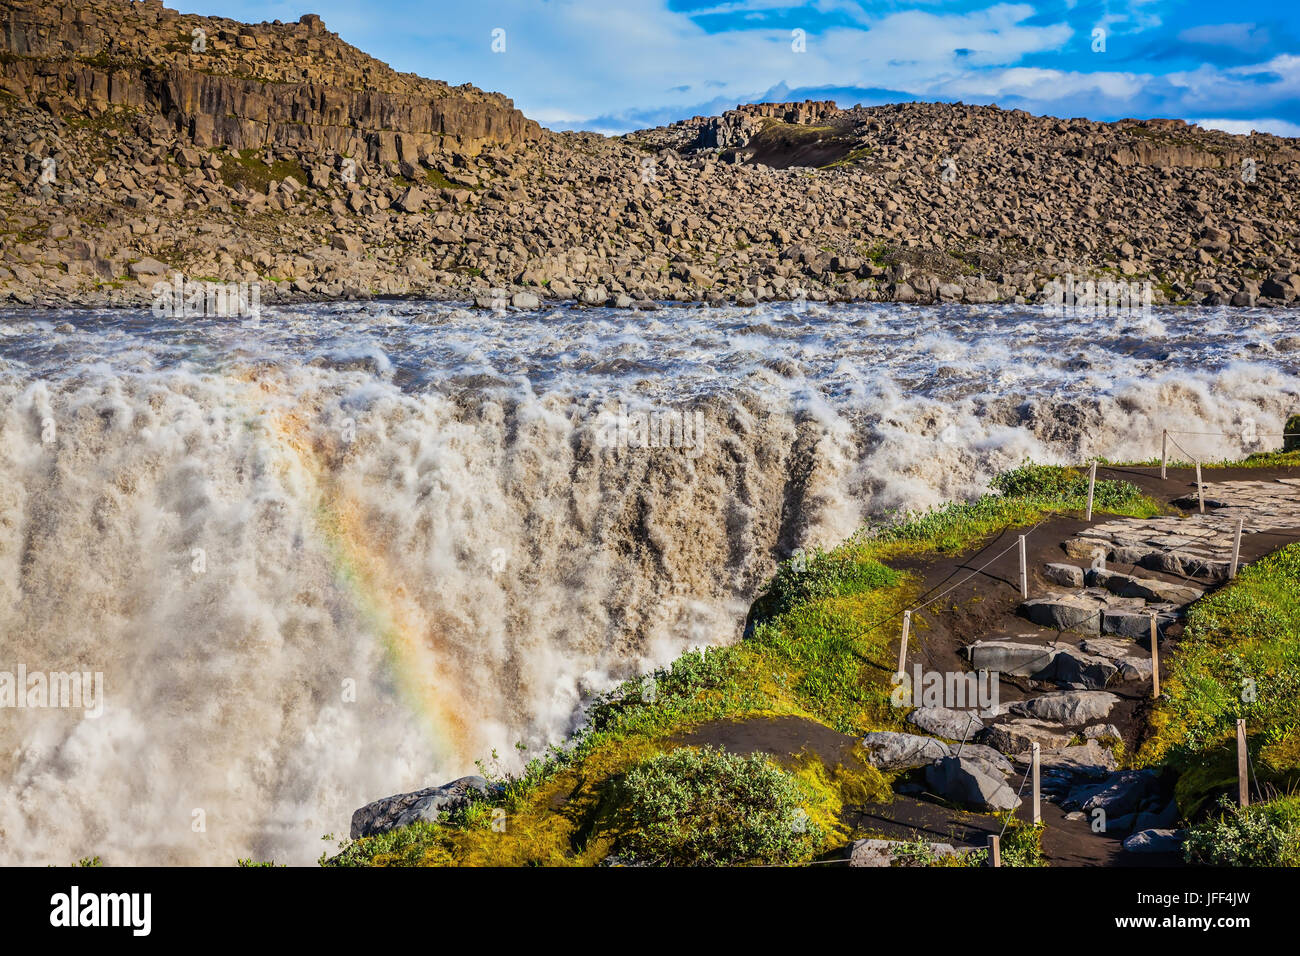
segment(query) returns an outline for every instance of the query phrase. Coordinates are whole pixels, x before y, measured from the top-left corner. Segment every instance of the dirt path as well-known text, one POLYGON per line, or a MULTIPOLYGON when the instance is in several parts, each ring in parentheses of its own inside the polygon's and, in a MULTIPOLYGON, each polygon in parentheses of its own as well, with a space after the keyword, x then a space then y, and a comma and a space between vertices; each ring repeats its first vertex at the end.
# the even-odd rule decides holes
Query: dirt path
MULTIPOLYGON (((1021 728, 1028 720, 1011 706, 1034 708, 1056 691, 1117 698, 1092 729, 1110 724, 1130 753, 1141 744, 1151 697, 1149 631, 1131 628, 1158 613, 1162 664, 1174 652, 1182 632, 1182 609, 1200 594, 1221 586, 1237 518, 1242 517, 1241 562, 1246 564, 1300 538, 1300 469, 1205 469, 1207 515, 1196 513, 1194 469, 1171 468, 1163 481, 1157 468, 1098 468, 1098 479, 1126 479, 1157 500, 1184 508, 1184 518, 1144 520, 1095 515, 1092 522, 1056 515, 1035 528, 1026 539, 1029 603, 1021 601, 1017 539, 1027 528, 1004 531, 971 553, 896 562, 921 577, 919 605, 943 595, 913 615, 907 665, 935 673, 971 672, 973 659, 1001 642, 1042 647, 1046 661, 1080 662, 1098 673, 1079 677, 1076 667, 1065 680, 1042 673, 1011 674, 999 669, 1000 713, 985 718, 994 728, 1021 728), (1074 601, 1085 605, 1086 626, 1057 626, 1074 601), (1049 573, 1046 565, 1072 565, 1087 582, 1061 583, 1062 568, 1049 573), (1089 552, 1094 544, 1105 553, 1104 567, 1090 570, 1089 552)), ((1075 803, 1089 784, 1126 783, 1131 775, 1117 773, 1108 751, 1091 741, 1079 747, 1080 726, 1041 721, 1023 732, 1044 735, 1043 853, 1051 866, 1178 866, 1178 853, 1130 853, 1122 844, 1131 827, 1151 828, 1155 809, 1169 797, 1144 777, 1141 807, 1128 814, 1122 793, 1106 830, 1094 833, 1095 808, 1085 814, 1075 803), (1048 761, 1079 754, 1106 758, 1080 770, 1070 760, 1051 768, 1048 761)), ((857 833, 980 847, 1002 826, 990 814, 963 811, 932 793, 920 768, 901 777, 893 802, 848 808, 845 817, 857 833)), ((815 754, 829 766, 864 759, 861 741, 797 717, 709 723, 681 736, 682 743, 710 744, 743 753, 764 752, 783 762, 798 754, 815 754)), ((996 747, 1016 762, 1004 783, 1014 792, 1020 787, 1028 754, 1004 743, 996 747)), ((1016 816, 1028 822, 1031 812, 1028 787, 1016 816)), ((1007 736, 974 738, 997 744, 1007 736)), ((979 760, 977 745, 966 754, 979 760)))

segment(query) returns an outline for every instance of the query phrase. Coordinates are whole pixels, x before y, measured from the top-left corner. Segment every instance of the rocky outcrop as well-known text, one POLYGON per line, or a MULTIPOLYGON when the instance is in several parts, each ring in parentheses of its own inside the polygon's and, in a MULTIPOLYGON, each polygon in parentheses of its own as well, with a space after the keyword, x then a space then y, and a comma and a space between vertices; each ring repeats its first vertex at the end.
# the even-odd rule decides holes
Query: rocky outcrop
POLYGON ((487 794, 487 784, 484 778, 477 776, 467 776, 438 787, 387 797, 357 809, 353 814, 350 827, 350 838, 356 840, 420 822, 436 822, 444 815, 466 806, 479 794, 487 794))
POLYGON ((377 161, 414 161, 432 148, 447 145, 472 153, 487 144, 511 144, 537 138, 541 130, 502 96, 398 73, 344 43, 313 14, 294 24, 241 24, 225 19, 180 14, 152 0, 81 0, 61 6, 25 0, 4 0, 2 88, 46 103, 54 110, 78 107, 93 113, 117 107, 158 113, 197 147, 222 146, 243 149, 271 146, 324 149, 377 161))
MULTIPOLYGON (((401 73, 345 44, 311 14, 294 23, 255 24, 176 13, 155 1, 0 2, 0 214, 9 226, 0 241, 0 301, 25 305, 151 305, 159 275, 135 272, 133 263, 153 258, 173 273, 260 285, 261 302, 388 295, 458 298, 491 307, 534 308, 552 300, 648 309, 656 302, 873 301, 1034 304, 1090 309, 1120 288, 1128 302, 1282 306, 1300 305, 1299 165, 1296 141, 1266 135, 1234 136, 1166 121, 1098 123, 960 104, 911 103, 840 110, 827 101, 757 104, 619 137, 543 131, 499 95, 401 73), (1116 155, 1154 164, 1179 161, 1148 146, 1254 161, 1250 177, 1229 162, 1162 166, 1159 175, 1136 175, 1116 155)), ((1226 570, 1189 554, 1151 553, 1148 568, 1217 577, 1226 570)), ((1102 543, 1081 536, 1066 554, 1089 560, 1102 543)), ((1126 634, 1141 622, 1116 613, 1111 624, 1126 634)))

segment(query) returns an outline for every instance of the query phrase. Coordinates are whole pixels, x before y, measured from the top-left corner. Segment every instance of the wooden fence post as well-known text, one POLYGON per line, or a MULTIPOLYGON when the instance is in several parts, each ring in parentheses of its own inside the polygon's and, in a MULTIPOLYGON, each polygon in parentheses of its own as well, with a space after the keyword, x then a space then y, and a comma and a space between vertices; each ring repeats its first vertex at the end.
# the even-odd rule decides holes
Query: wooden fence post
POLYGON ((1031 745, 1032 798, 1033 802, 1032 811, 1032 824, 1037 825, 1042 823, 1041 808, 1041 786, 1040 781, 1041 751, 1040 744, 1035 741, 1031 745))
POLYGON ((1019 535, 1020 580, 1020 586, 1022 599, 1028 600, 1027 569, 1026 542, 1026 535, 1019 535))
POLYGON ((1097 464, 1094 460, 1091 465, 1089 480, 1086 521, 1091 522, 1092 518, 1097 464))
POLYGON ((911 613, 910 609, 904 611, 902 626, 902 634, 900 647, 897 674, 904 675, 905 671, 908 642, 910 629, 911 613))
POLYGON ((1245 720, 1239 718, 1236 723, 1237 737, 1237 760, 1239 791, 1239 807, 1244 808, 1249 805, 1248 770, 1248 755, 1245 720))
POLYGON ((989 834, 989 865, 993 867, 1001 867, 1000 842, 1000 835, 989 834))
POLYGON ((1167 430, 1162 430, 1162 444, 1161 467, 1161 480, 1167 480, 1167 452, 1168 434, 1167 430))
POLYGON ((1150 631, 1152 674, 1152 698, 1156 700, 1160 695, 1159 658, 1159 633, 1157 617, 1157 613, 1151 613, 1150 618, 1150 631))
POLYGON ((1235 533, 1229 578, 1235 578, 1237 574, 1239 563, 1241 539, 1243 531, 1244 518, 1239 518, 1235 533))

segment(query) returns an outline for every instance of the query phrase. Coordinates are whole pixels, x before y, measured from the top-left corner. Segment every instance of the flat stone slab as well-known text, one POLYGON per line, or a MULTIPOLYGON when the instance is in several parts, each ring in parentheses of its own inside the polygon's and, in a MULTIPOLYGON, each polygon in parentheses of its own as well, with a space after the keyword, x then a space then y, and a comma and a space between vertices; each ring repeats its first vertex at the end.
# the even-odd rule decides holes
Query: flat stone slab
POLYGON ((929 734, 957 741, 973 739, 985 726, 974 711, 964 711, 941 707, 918 707, 906 716, 905 720, 929 734))
POLYGON ((1115 695, 1104 691, 1085 691, 1056 692, 1012 704, 1011 713, 1068 726, 1078 726, 1103 720, 1120 700, 1115 695))
MULTIPOLYGON (((1114 771, 1118 765, 1111 751, 1094 740, 1090 740, 1081 745, 1073 745, 1055 749, 1040 749, 1040 765, 1043 769, 1065 772, 1073 776, 1101 778, 1114 771)), ((1015 755, 1015 762, 1023 766, 1030 766, 1031 757, 1028 751, 1015 755)))
POLYGON ((1004 754, 1012 755, 1030 750, 1032 743, 1036 742, 1045 748, 1063 748, 1069 744, 1074 735, 1057 725, 1033 719, 1013 719, 987 727, 979 742, 991 747, 1004 754))
POLYGON ((996 640, 975 642, 967 647, 966 651, 973 669, 1017 676, 1032 677, 1051 668, 1059 646, 996 640))
POLYGON ((863 741, 868 762, 879 769, 890 771, 913 769, 928 765, 932 761, 952 754, 949 745, 933 737, 889 731, 879 731, 866 734, 863 741))
POLYGON ((1021 614, 1037 625, 1060 631, 1076 631, 1088 634, 1100 634, 1101 612, 1106 606, 1104 601, 1084 593, 1072 594, 1054 593, 1024 601, 1018 609, 1021 614))
POLYGON ((983 744, 967 742, 959 747, 953 749, 953 756, 959 755, 964 759, 969 759, 974 761, 983 769, 991 775, 1000 775, 1005 777, 1014 771, 1014 767, 1011 761, 1003 754, 994 748, 983 744))
POLYGON ((1204 590, 1185 585, 1169 583, 1153 578, 1145 578, 1104 569, 1090 569, 1084 575, 1088 586, 1104 588, 1117 596, 1138 598, 1146 602, 1166 602, 1178 606, 1184 606, 1192 603, 1204 596, 1204 590))
POLYGON ((1085 584, 1085 574, 1084 569, 1073 564, 1061 563, 1049 563, 1044 566, 1043 573, 1046 578, 1054 583, 1071 588, 1082 588, 1085 584))

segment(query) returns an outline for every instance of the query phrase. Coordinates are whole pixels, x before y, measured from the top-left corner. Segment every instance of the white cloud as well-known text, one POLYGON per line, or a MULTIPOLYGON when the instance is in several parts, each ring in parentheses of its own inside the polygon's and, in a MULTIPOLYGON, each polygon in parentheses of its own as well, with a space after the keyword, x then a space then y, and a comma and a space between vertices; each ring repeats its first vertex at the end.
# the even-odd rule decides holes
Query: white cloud
POLYGON ((1300 124, 1275 118, 1258 118, 1249 120, 1229 119, 1196 119, 1187 121, 1204 128, 1218 130, 1237 135, 1246 135, 1254 131, 1292 138, 1300 138, 1300 124))

